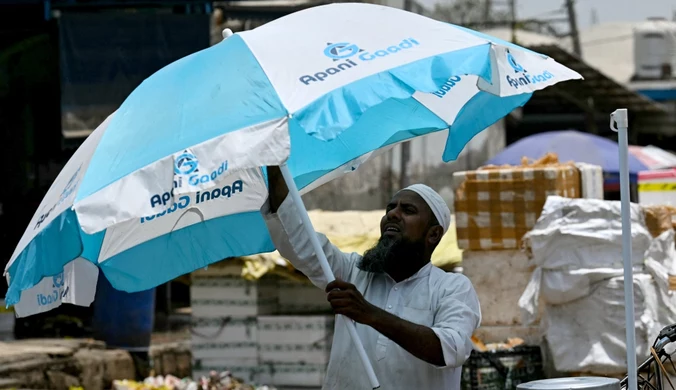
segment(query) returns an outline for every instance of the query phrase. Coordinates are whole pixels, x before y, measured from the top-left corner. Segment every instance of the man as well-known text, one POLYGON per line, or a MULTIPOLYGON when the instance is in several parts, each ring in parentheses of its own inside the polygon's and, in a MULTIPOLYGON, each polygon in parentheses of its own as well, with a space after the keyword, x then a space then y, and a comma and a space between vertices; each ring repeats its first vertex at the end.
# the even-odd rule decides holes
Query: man
MULTIPOLYGON (((419 184, 408 187, 394 195, 380 224, 381 237, 377 245, 362 255, 342 253, 322 235, 318 235, 336 280, 330 283, 325 278, 297 212, 278 167, 268 167, 270 197, 262 211, 273 240, 279 252, 318 287, 325 289, 327 298, 336 314, 341 314, 355 321, 358 333, 383 389, 460 389, 461 366, 472 351, 471 335, 479 326, 481 317, 478 299, 470 281, 462 275, 444 272, 430 263, 431 255, 450 225, 450 211, 441 197, 429 187, 419 184)), ((324 386, 326 390, 359 390, 372 388, 345 325, 336 322, 332 351, 324 386)))

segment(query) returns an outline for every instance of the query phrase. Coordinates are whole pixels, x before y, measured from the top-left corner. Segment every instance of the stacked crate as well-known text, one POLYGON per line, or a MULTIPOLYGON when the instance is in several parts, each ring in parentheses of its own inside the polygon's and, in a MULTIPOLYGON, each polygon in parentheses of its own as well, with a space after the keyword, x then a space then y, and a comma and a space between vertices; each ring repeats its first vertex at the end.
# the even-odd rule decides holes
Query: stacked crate
POLYGON ((246 281, 241 276, 242 265, 238 262, 232 261, 193 273, 191 286, 193 377, 207 376, 210 371, 231 371, 234 375, 252 383, 271 384, 280 387, 318 388, 322 386, 326 372, 332 341, 334 318, 324 292, 307 281, 280 280, 272 276, 265 276, 257 281, 246 281))
POLYGON ((315 286, 308 281, 304 282, 300 282, 295 280, 280 279, 278 284, 279 292, 279 308, 278 313, 286 315, 291 314, 305 315, 312 314, 331 314, 331 308, 326 298, 325 292, 315 286))
POLYGON ((193 376, 198 377, 208 374, 211 370, 220 371, 229 370, 236 376, 251 382, 258 382, 261 375, 258 354, 258 337, 257 316, 273 314, 277 311, 277 279, 272 277, 264 277, 254 283, 241 278, 241 266, 236 262, 224 266, 214 267, 192 273, 191 298, 193 322, 191 331, 193 360, 193 376))
POLYGON ((317 315, 299 316, 294 316, 258 316, 259 356, 260 363, 271 375, 270 382, 277 386, 308 387, 322 387, 330 354, 333 336, 334 315, 317 315))

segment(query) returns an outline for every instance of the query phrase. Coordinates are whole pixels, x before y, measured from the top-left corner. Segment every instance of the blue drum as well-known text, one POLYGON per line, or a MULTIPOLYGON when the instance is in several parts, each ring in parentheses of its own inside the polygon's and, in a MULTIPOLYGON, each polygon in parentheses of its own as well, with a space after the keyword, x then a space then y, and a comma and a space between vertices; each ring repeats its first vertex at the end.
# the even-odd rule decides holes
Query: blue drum
POLYGON ((114 289, 101 271, 99 276, 94 304, 94 310, 92 322, 94 338, 105 342, 109 348, 123 349, 134 352, 147 352, 150 345, 154 322, 155 302, 155 288, 141 292, 129 293, 114 289))

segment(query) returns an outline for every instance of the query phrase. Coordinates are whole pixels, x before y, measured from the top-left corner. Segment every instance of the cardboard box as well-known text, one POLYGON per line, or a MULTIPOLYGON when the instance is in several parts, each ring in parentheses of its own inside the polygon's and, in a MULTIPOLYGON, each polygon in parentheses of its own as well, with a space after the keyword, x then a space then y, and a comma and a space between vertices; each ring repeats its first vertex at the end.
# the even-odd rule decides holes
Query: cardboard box
POLYGON ((576 163, 575 165, 580 172, 581 186, 581 198, 604 200, 604 188, 603 171, 602 167, 595 165, 583 163, 576 163))
POLYGON ((653 237, 657 237, 666 231, 673 229, 673 223, 672 219, 676 216, 676 210, 673 206, 661 205, 641 205, 641 208, 645 216, 646 226, 653 237))
POLYGON ((580 172, 574 165, 563 164, 531 168, 488 169, 475 171, 459 172, 454 174, 454 182, 459 185, 456 191, 455 202, 455 210, 458 245, 460 249, 483 250, 515 249, 520 247, 522 236, 533 227, 540 215, 543 206, 548 196, 555 195, 571 198, 581 197, 580 184, 580 172))

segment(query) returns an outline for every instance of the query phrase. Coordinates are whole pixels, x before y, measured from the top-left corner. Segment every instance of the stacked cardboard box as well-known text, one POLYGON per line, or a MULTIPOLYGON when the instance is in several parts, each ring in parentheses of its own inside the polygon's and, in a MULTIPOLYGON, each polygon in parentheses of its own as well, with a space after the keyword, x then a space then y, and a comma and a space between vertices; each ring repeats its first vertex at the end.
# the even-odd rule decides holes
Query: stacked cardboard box
POLYGON ((534 162, 524 161, 521 166, 485 167, 475 171, 455 173, 454 177, 455 199, 455 213, 458 245, 463 251, 463 271, 473 283, 479 297, 484 315, 481 328, 474 335, 486 342, 494 342, 513 337, 521 337, 529 345, 538 345, 542 337, 538 322, 527 326, 523 324, 518 303, 532 276, 532 271, 527 254, 521 250, 523 236, 532 229, 539 217, 547 197, 553 195, 575 198, 603 198, 603 175, 600 167, 587 164, 559 163, 557 155, 549 154, 534 162))
POLYGON ((458 245, 461 249, 481 250, 519 249, 521 239, 535 224, 548 196, 555 195, 572 198, 581 198, 580 171, 572 163, 537 167, 514 167, 454 173, 454 180, 456 187, 455 208, 458 245))

